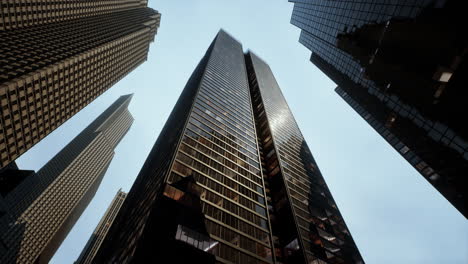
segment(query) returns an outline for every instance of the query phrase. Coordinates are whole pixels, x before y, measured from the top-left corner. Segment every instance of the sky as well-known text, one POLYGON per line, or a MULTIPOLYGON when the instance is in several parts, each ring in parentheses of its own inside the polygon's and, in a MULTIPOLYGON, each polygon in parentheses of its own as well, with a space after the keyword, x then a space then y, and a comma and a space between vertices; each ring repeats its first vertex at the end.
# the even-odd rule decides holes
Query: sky
POLYGON ((129 108, 135 119, 134 124, 116 149, 114 158, 94 198, 58 250, 51 263, 61 264, 74 263, 118 189, 129 190, 190 75, 221 27, 243 44, 245 50, 250 49, 269 64, 316 160, 335 200, 366 263, 371 264, 399 263, 403 264, 438 263, 468 264, 468 224, 465 218, 452 206, 351 108, 334 91, 336 85, 309 61, 310 51, 298 43, 300 30, 289 23, 293 5, 284 0, 151 0, 150 6, 162 13, 161 26, 149 53, 148 60, 18 159, 19 168, 37 170, 56 154, 96 117, 122 94, 135 93, 129 108))

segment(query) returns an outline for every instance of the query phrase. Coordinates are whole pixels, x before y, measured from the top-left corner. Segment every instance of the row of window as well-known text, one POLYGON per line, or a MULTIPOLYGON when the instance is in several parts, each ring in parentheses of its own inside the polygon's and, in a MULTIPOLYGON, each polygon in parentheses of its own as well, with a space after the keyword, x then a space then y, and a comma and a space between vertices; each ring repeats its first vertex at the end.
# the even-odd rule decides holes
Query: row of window
POLYGON ((236 124, 238 123, 244 125, 248 129, 253 129, 253 124, 252 117, 250 113, 247 108, 243 107, 239 107, 238 102, 234 102, 225 96, 222 96, 221 91, 216 90, 207 88, 199 92, 200 97, 203 101, 205 103, 210 106, 218 108, 222 112, 228 111, 231 118, 241 122, 232 122, 236 124))
POLYGON ((228 154, 230 160, 236 160, 235 156, 243 160, 256 168, 253 169, 260 169, 258 162, 258 154, 250 152, 243 148, 238 146, 229 144, 222 140, 223 136, 215 132, 211 134, 204 130, 190 123, 187 126, 188 130, 185 132, 192 137, 203 138, 199 136, 201 135, 209 141, 202 144, 208 144, 207 146, 219 153, 224 153, 225 151, 227 156, 228 154), (200 133, 197 135, 193 132, 200 133))
MULTIPOLYGON (((227 131, 232 135, 234 135, 248 144, 255 147, 256 143, 254 134, 246 133, 246 129, 242 129, 238 121, 236 125, 232 124, 230 120, 226 120, 227 112, 224 116, 218 113, 212 108, 208 106, 202 105, 196 103, 194 110, 198 110, 196 112, 220 128, 227 131)), ((200 99, 198 102, 202 102, 200 99)))
POLYGON ((191 114, 192 118, 194 122, 198 122, 196 125, 210 132, 215 130, 219 134, 221 138, 228 142, 232 142, 251 151, 252 153, 256 153, 256 141, 254 144, 253 139, 248 139, 234 131, 232 129, 226 128, 227 127, 211 117, 211 113, 208 109, 203 112, 200 109, 194 108, 191 114))
MULTIPOLYGON (((208 231, 211 235, 215 236, 231 244, 239 247, 268 260, 272 260, 272 253, 270 248, 266 246, 237 233, 224 226, 210 220, 206 220, 206 227, 208 231)), ((270 244, 268 239, 265 243, 270 244)))
MULTIPOLYGON (((225 177, 223 181, 228 181, 227 185, 231 186, 231 182, 234 182, 235 176, 239 174, 237 174, 227 167, 211 159, 205 155, 192 149, 188 152, 194 152, 193 158, 197 159, 197 161, 200 161, 211 168, 216 169, 218 173, 212 175, 217 178, 221 177, 225 177)), ((253 191, 259 193, 257 194, 263 195, 263 191, 261 186, 253 184, 252 182, 246 181, 242 181, 247 183, 247 184, 253 191)), ((180 161, 181 161, 187 164, 194 164, 187 155, 180 154, 178 157, 180 161)), ((241 175, 248 176, 248 174, 240 172, 241 175)), ((261 185, 261 179, 259 181, 261 185)), ((187 152, 183 154, 188 154, 187 152)), ((252 180, 252 176, 250 179, 252 180)))
POLYGON ((243 131, 252 135, 254 134, 253 129, 253 125, 252 116, 246 114, 241 112, 239 108, 235 108, 235 105, 232 105, 224 99, 216 97, 219 96, 218 92, 213 92, 209 90, 205 89, 205 90, 200 91, 198 95, 201 100, 196 102, 220 114, 225 115, 230 119, 232 124, 236 124, 236 126, 244 128, 243 131))
MULTIPOLYGON (((226 175, 228 180, 224 180, 224 176, 218 175, 214 178, 218 179, 225 184, 231 187, 231 183, 228 181, 234 181, 247 187, 263 195, 263 191, 262 186, 246 177, 236 173, 234 173, 230 170, 226 168, 224 170, 224 175, 226 175)), ((181 150, 185 151, 184 152, 193 156, 195 154, 194 150, 190 148, 188 151, 184 150, 188 148, 185 144, 181 146, 181 150)), ((203 145, 198 145, 197 149, 201 149, 199 148, 203 145)))
POLYGON ((196 140, 192 137, 184 136, 182 141, 193 147, 201 150, 206 149, 206 153, 214 157, 218 155, 222 156, 222 157, 240 165, 242 164, 244 168, 252 172, 256 175, 259 175, 260 166, 258 163, 257 159, 253 159, 247 156, 241 152, 235 151, 235 149, 233 153, 226 150, 220 147, 204 137, 198 136, 198 139, 196 140), (199 148, 198 145, 203 146, 199 148))
POLYGON ((188 154, 193 156, 197 155, 195 151, 198 151, 215 161, 215 165, 210 164, 214 161, 205 161, 203 157, 197 158, 217 169, 228 176, 239 181, 243 184, 260 193, 264 193, 261 189, 261 179, 256 178, 256 176, 252 176, 252 173, 249 173, 237 164, 226 158, 220 155, 206 147, 202 144, 197 143, 196 145, 191 145, 187 146, 186 144, 181 145, 181 149, 188 154), (224 165, 224 168, 219 168, 219 165, 224 165), (245 176, 249 174, 251 176, 245 176))
POLYGON ((132 9, 140 7, 144 7, 140 1, 92 1, 88 2, 76 1, 78 2, 67 1, 62 4, 57 4, 57 2, 38 1, 36 2, 13 2, 10 1, 0 4, 0 29, 7 29, 46 23, 81 18, 81 17, 101 15, 118 11, 132 9))
POLYGON ((232 93, 231 89, 236 89, 240 87, 235 87, 237 80, 231 80, 229 85, 225 84, 221 84, 217 82, 212 81, 209 74, 205 74, 204 84, 201 93, 206 94, 208 98, 215 98, 214 101, 218 101, 219 104, 223 104, 221 103, 226 101, 228 106, 237 106, 238 111, 231 111, 237 108, 231 109, 230 114, 234 115, 250 123, 251 118, 249 118, 250 109, 248 104, 246 101, 247 97, 243 98, 235 94, 228 95, 228 93, 232 93))
POLYGON ((230 212, 235 214, 247 220, 260 226, 264 224, 264 220, 266 220, 266 212, 264 208, 258 205, 255 206, 257 213, 260 212, 259 214, 255 214, 241 206, 236 203, 217 194, 211 191, 207 190, 203 190, 202 193, 201 198, 209 202, 227 210, 230 212))
POLYGON ((202 209, 205 216, 216 220, 237 230, 258 240, 263 241, 268 241, 268 231, 258 227, 247 221, 243 220, 220 209, 208 203, 204 202, 202 205, 202 209))
MULTIPOLYGON (((205 145, 211 149, 219 149, 219 147, 223 148, 232 153, 237 154, 237 156, 248 155, 252 159, 256 159, 259 157, 252 153, 242 152, 242 147, 237 149, 228 144, 224 141, 219 139, 219 136, 216 131, 211 131, 211 134, 200 128, 196 126, 191 123, 187 124, 187 130, 185 131, 185 135, 196 140, 201 143, 208 143, 205 145)), ((243 175, 248 177, 260 184, 261 180, 260 179, 261 173, 255 168, 249 166, 249 170, 258 172, 255 174, 250 172, 246 170, 241 170, 243 175)), ((244 161, 247 160, 245 157, 244 161)))
POLYGON ((264 201, 263 196, 249 189, 230 179, 222 174, 218 173, 214 170, 198 161, 191 158, 182 153, 178 153, 177 158, 178 162, 174 162, 173 170, 184 176, 193 175, 195 174, 194 169, 204 174, 209 175, 210 178, 219 182, 226 182, 226 185, 221 184, 219 185, 226 186, 234 186, 229 188, 253 200, 258 202, 263 205, 264 201), (185 164, 186 161, 189 164, 185 164))
MULTIPOLYGON (((207 177, 197 172, 194 172, 193 176, 199 185, 204 187, 201 194, 202 199, 212 202, 212 203, 222 207, 227 210, 243 217, 248 220, 257 222, 260 227, 261 223, 260 219, 262 215, 266 220, 266 212, 264 207, 237 193, 227 188, 226 188, 207 177), (256 215, 252 212, 258 213, 256 215)), ((174 183, 181 179, 181 176, 173 172, 169 177, 168 183, 174 183)))

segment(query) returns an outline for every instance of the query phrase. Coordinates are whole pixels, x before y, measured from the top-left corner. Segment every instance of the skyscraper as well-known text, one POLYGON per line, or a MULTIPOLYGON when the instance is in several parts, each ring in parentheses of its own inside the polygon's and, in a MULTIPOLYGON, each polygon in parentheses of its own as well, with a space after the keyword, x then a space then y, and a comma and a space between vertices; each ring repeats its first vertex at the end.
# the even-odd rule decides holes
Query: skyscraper
POLYGON ((27 27, 31 26, 57 22, 116 12, 147 7, 148 0, 122 0, 118 1, 100 0, 90 0, 86 1, 76 0, 69 0, 59 3, 46 0, 40 0, 28 2, 20 0, 3 1, 0 5, 0 30, 7 30, 27 27))
POLYGON ((75 0, 59 2, 41 0, 37 1, 14 1, 2 1, 0 8, 0 169, 18 157, 146 60, 150 44, 153 40, 160 22, 160 13, 146 7, 148 1, 140 0, 102 1, 81 1, 75 0))
POLYGON ((177 263, 364 263, 290 111, 268 65, 252 53, 243 54, 242 45, 224 31, 220 31, 190 78, 127 197, 96 257, 97 263, 153 263, 159 262, 177 263))
POLYGON ((461 117, 468 114, 466 104, 468 93, 464 87, 468 84, 466 56, 468 48, 468 40, 462 12, 463 8, 461 1, 439 1, 425 0, 403 1, 382 1, 372 0, 355 2, 345 1, 304 1, 290 0, 294 5, 291 23, 302 29, 299 42, 312 51, 310 60, 339 86, 334 90, 354 109, 451 203, 468 218, 468 211, 466 202, 468 165, 468 131, 461 117))
MULTIPOLYGON (((47 263, 53 255, 93 197, 114 155, 114 149, 127 132, 133 122, 133 119, 127 108, 132 95, 124 95, 117 100, 45 165, 36 173, 29 171, 20 171, 11 166, 1 174, 13 173, 15 178, 19 175, 25 175, 20 182, 16 181, 9 184, 7 189, 2 190, 0 198, 0 249, 0 263, 47 263)), ((7 179, 12 179, 7 175, 7 179)))
POLYGON ((78 259, 75 263, 78 264, 91 264, 93 260, 95 255, 107 233, 110 227, 122 205, 127 195, 128 194, 120 190, 119 190, 112 201, 109 207, 88 241, 78 259))

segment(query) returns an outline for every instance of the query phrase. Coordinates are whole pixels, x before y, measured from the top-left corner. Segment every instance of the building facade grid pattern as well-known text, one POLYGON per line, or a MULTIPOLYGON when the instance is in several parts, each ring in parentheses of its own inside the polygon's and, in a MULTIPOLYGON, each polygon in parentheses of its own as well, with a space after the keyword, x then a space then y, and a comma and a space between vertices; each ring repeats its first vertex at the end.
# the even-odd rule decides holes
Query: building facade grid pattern
POLYGON ((147 0, 96 0, 87 1, 77 0, 55 1, 33 1, 7 0, 0 3, 0 30, 8 30, 43 24, 75 19, 90 16, 100 15, 114 12, 147 6, 147 0))
POLYGON ((160 22, 160 14, 150 8, 142 7, 122 10, 118 9, 92 16, 80 16, 79 18, 35 25, 17 29, 0 31, 0 103, 0 167, 4 166, 15 159, 88 104, 146 60, 150 44, 153 40, 160 22))
POLYGON ((2 199, 8 207, 7 213, 0 220, 0 240, 7 246, 6 251, 1 253, 0 263, 47 263, 90 201, 97 189, 114 155, 114 149, 134 122, 127 108, 132 96, 128 95, 121 97, 63 149, 56 155, 34 175, 27 178, 2 199))

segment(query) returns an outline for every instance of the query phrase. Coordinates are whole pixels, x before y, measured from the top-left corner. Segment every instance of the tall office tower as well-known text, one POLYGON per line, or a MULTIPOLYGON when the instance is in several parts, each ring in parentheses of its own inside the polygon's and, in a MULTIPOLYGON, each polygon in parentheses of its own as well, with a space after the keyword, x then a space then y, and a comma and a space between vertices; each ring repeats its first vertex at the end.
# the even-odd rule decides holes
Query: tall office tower
POLYGON ((99 248, 109 229, 116 216, 122 205, 127 195, 128 194, 120 190, 119 190, 96 228, 88 241, 78 259, 74 264, 89 264, 93 263, 94 256, 99 248))
POLYGON ((133 9, 147 7, 148 0, 122 0, 118 1, 106 0, 89 0, 85 1, 79 0, 69 0, 60 2, 56 2, 45 0, 30 1, 28 2, 20 0, 3 1, 0 5, 0 30, 8 30, 49 23, 52 23, 80 18, 111 13, 133 9))
MULTIPOLYGON (((1 191, 0 202, 0 256, 0 263, 47 263, 53 255, 72 227, 92 199, 114 155, 114 149, 127 132, 133 122, 133 119, 127 108, 132 95, 126 95, 121 97, 107 109, 36 173, 29 171, 19 171, 10 165, 2 174, 24 175, 21 182, 11 182, 6 189, 1 191)), ((7 175, 7 179, 12 179, 7 175)))
POLYGON ((244 54, 241 44, 224 32, 220 31, 190 78, 127 197, 96 257, 96 263, 225 263, 363 263, 359 253, 285 101, 268 65, 251 53, 244 54))
POLYGON ((160 13, 146 7, 147 1, 138 0, 106 1, 82 1, 74 0, 58 2, 45 0, 31 1, 2 1, 0 12, 0 169, 18 157, 146 60, 150 44, 153 40, 160 22, 160 13))
POLYGON ((468 40, 462 10, 462 1, 443 1, 423 0, 401 1, 382 1, 372 0, 355 2, 345 1, 302 1, 290 0, 294 5, 291 23, 302 29, 299 42, 312 51, 311 61, 338 85, 335 91, 407 160, 419 172, 466 217, 468 217, 467 201, 468 147, 468 129, 461 117, 468 114, 466 104, 468 93, 465 87, 468 82, 466 55, 468 50, 468 40))

